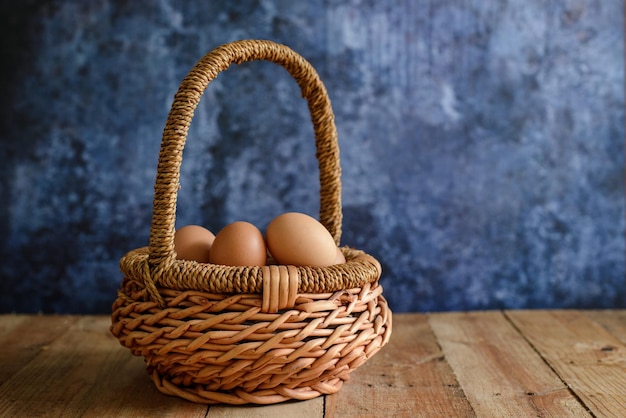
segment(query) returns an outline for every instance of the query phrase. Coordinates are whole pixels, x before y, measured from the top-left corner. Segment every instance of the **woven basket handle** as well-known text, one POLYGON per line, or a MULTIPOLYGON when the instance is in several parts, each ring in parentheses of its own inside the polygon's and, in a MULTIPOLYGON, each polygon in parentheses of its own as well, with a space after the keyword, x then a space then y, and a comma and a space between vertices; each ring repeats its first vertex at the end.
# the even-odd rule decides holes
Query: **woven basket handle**
POLYGON ((270 41, 252 40, 243 40, 223 45, 208 53, 197 63, 183 80, 176 94, 164 129, 157 169, 149 247, 150 251, 149 260, 152 265, 163 263, 174 258, 173 240, 175 229, 176 207, 182 159, 182 154, 190 124, 199 101, 208 84, 233 63, 239 64, 255 60, 266 60, 280 65, 286 69, 299 85, 302 95, 307 101, 313 125, 316 144, 316 156, 319 165, 320 191, 320 221, 329 231, 338 245, 340 241, 342 219, 339 151, 333 113, 327 92, 316 71, 304 58, 287 47, 270 41))

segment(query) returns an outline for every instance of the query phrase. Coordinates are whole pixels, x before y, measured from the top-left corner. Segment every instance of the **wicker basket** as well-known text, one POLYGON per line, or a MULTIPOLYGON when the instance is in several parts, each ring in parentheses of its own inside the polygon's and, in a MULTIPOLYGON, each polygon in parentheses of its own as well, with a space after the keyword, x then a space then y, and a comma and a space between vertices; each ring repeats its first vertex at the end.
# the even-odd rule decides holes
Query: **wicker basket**
POLYGON ((314 129, 320 174, 320 220, 339 245, 342 219, 339 154, 334 117, 326 90, 314 69, 304 58, 285 46, 268 41, 246 40, 223 45, 204 56, 183 80, 176 95, 164 129, 157 170, 149 246, 131 251, 119 261, 124 277, 113 308, 111 332, 135 355, 145 357, 148 373, 160 392, 204 404, 272 404, 292 399, 303 400, 337 392, 352 371, 376 353, 388 342, 391 332, 391 314, 378 283, 382 267, 373 257, 359 250, 340 246, 347 263, 323 268, 277 265, 258 267, 234 267, 177 260, 173 245, 177 197, 183 148, 194 111, 207 85, 232 64, 256 60, 267 60, 283 66, 297 82, 308 104, 314 129))

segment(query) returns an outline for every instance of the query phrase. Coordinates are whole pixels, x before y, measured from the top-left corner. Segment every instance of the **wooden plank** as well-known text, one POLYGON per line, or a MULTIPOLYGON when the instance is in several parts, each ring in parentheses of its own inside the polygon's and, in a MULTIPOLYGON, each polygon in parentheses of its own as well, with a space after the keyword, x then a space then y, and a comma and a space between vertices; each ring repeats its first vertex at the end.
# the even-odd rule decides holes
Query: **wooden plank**
POLYGON ((27 320, 28 316, 24 315, 8 314, 2 314, 0 317, 0 343, 3 338, 17 327, 19 327, 21 323, 27 320))
POLYGON ((615 337, 625 344, 626 344, 626 310, 592 310, 582 312, 588 317, 601 325, 615 337))
POLYGON ((434 314, 429 316, 429 321, 444 353, 469 401, 478 416, 509 417, 537 416, 574 417, 589 416, 585 409, 505 317, 502 312, 464 312, 434 314))
POLYGON ((394 331, 389 345, 356 371, 338 394, 305 402, 291 402, 267 406, 204 406, 160 394, 146 375, 143 359, 132 356, 109 332, 109 317, 0 315, 0 416, 106 416, 257 417, 270 416, 319 417, 420 416, 437 417, 492 416, 590 416, 578 399, 596 416, 622 416, 626 406, 626 349, 623 342, 626 311, 530 311, 451 313, 426 315, 416 314, 394 314, 394 331))
POLYGON ((77 321, 77 317, 69 316, 18 315, 1 315, 0 320, 0 365, 0 386, 14 374, 36 357, 42 350, 46 350, 53 341, 63 334, 77 321))
POLYGON ((122 417, 153 416, 204 417, 207 411, 207 406, 194 404, 158 393, 146 375, 142 359, 133 357, 109 332, 109 317, 76 317, 66 332, 43 349, 0 387, 0 416, 44 416, 48 417, 83 416, 88 417, 111 416, 122 417))
POLYGON ((393 331, 389 344, 359 368, 353 372, 351 378, 338 393, 326 398, 326 417, 364 417, 473 417, 474 413, 464 396, 451 370, 444 360, 442 353, 429 326, 425 315, 411 314, 393 314, 393 331))
POLYGON ((579 311, 512 311, 506 313, 535 348, 584 403, 589 410, 597 416, 623 417, 626 410, 626 346, 603 327, 579 311))
POLYGON ((300 402, 294 401, 271 405, 258 406, 254 405, 246 406, 223 406, 221 405, 211 406, 207 418, 274 418, 278 417, 301 418, 324 418, 324 397, 319 397, 314 399, 300 402))

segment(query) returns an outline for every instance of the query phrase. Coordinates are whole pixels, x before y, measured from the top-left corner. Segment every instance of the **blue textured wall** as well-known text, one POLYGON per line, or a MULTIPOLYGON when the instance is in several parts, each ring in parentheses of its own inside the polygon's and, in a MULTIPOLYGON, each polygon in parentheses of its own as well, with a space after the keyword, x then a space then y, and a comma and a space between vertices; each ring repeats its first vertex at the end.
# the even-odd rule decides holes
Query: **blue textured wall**
MULTIPOLYGON (((2 2, 0 29, 3 61, 1 69, 0 202, 0 305, 1 311, 108 312, 121 277, 117 261, 127 251, 147 244, 155 169, 161 133, 173 95, 186 72, 210 49, 235 39, 262 38, 288 44, 316 66, 331 96, 339 132, 343 173, 344 243, 366 250, 383 262, 385 293, 395 311, 538 307, 626 307, 624 219, 624 17, 622 1, 436 1, 172 1, 38 1, 2 2)), ((252 63, 232 68, 211 84, 193 121, 183 165, 177 224, 200 223, 216 231, 231 220, 248 220, 263 228, 276 215, 289 209, 317 214, 317 171, 309 116, 295 85, 284 70, 270 63, 252 63)))

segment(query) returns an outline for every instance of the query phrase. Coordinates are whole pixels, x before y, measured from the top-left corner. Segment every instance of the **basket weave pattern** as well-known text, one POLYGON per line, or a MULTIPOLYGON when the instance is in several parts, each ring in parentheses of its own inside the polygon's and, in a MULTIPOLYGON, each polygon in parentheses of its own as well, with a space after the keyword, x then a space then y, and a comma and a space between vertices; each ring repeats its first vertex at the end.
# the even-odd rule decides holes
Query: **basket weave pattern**
POLYGON ((119 261, 124 278, 113 306, 111 332, 135 355, 144 357, 152 380, 161 392, 200 403, 265 404, 295 399, 302 400, 337 392, 350 373, 382 348, 391 336, 391 314, 378 283, 382 268, 375 258, 357 249, 341 247, 347 263, 322 268, 276 265, 257 267, 236 267, 177 260, 173 245, 176 204, 183 150, 190 122, 202 94, 212 80, 232 64, 255 60, 267 60, 283 66, 297 82, 308 104, 314 129, 320 176, 320 220, 339 245, 341 234, 341 191, 339 155, 334 118, 327 93, 316 72, 307 61, 287 47, 268 41, 249 40, 223 45, 201 59, 182 82, 176 95, 164 130, 157 170, 149 246, 130 251, 119 261))

